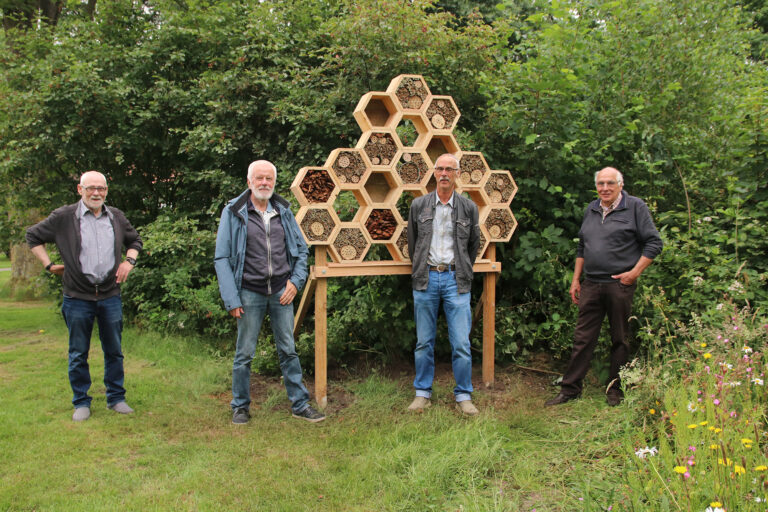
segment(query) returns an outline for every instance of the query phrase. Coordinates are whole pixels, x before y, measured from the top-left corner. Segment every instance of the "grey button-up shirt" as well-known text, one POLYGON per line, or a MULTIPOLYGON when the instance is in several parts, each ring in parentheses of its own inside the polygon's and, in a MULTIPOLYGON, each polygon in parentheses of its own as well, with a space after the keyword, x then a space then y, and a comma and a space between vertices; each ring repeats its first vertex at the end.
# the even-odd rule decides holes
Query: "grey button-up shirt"
POLYGON ((443 204, 436 193, 436 206, 433 221, 432 235, 428 259, 428 264, 433 266, 443 264, 450 264, 454 263, 453 231, 454 228, 452 219, 455 191, 447 203, 443 204))
POLYGON ((103 283, 115 265, 115 237, 111 219, 111 213, 106 205, 102 205, 102 213, 98 218, 90 211, 81 199, 77 211, 77 216, 80 222, 81 248, 79 258, 82 272, 91 283, 98 284, 103 283))

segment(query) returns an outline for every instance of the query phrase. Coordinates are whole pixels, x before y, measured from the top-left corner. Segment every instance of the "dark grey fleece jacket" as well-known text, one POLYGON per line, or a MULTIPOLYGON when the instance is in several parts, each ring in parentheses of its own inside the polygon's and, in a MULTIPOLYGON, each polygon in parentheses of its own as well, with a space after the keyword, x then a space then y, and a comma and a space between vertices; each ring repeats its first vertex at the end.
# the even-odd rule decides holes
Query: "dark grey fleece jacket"
POLYGON ((111 206, 105 206, 109 211, 115 237, 115 265, 104 282, 98 285, 92 284, 83 273, 79 259, 81 247, 80 228, 77 212, 78 203, 61 207, 53 211, 48 218, 28 228, 26 232, 26 240, 30 248, 49 243, 56 243, 65 267, 62 278, 63 294, 83 300, 99 300, 120 294, 120 288, 116 281, 116 273, 122 259, 122 248, 142 250, 142 240, 121 210, 111 206))
POLYGON ((611 276, 625 272, 633 268, 641 256, 653 259, 662 252, 663 243, 651 217, 648 207, 643 201, 622 191, 622 199, 618 207, 603 218, 599 199, 590 203, 586 209, 579 235, 579 241, 577 249, 577 257, 584 257, 584 274, 587 279, 598 282, 613 282, 611 276))

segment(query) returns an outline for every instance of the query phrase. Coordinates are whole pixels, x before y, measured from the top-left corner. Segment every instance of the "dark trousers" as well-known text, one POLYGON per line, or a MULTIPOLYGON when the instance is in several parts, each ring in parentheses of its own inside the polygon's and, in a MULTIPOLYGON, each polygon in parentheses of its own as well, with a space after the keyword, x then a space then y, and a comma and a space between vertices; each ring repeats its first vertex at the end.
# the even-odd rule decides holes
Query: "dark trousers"
POLYGON ((628 361, 629 347, 628 342, 629 322, 636 283, 626 287, 618 281, 602 283, 583 280, 579 300, 579 313, 574 335, 574 343, 571 358, 561 384, 561 391, 564 395, 573 396, 580 394, 582 390, 582 381, 589 369, 594 350, 597 344, 603 320, 607 313, 610 325, 611 345, 609 382, 613 382, 610 389, 620 392, 619 369, 628 361))

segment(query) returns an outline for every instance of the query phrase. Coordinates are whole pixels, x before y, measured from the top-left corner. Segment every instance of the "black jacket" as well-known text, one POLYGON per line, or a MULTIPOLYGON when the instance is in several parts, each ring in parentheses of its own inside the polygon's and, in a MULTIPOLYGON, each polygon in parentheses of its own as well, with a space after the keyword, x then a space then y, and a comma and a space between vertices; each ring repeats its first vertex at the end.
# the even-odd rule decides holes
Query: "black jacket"
POLYGON ((120 294, 120 288, 116 281, 116 271, 122 259, 122 247, 125 246, 126 250, 132 248, 140 251, 142 247, 142 240, 122 211, 114 207, 108 207, 115 237, 115 265, 104 282, 96 286, 90 282, 81 270, 80 259, 81 240, 79 220, 77 216, 79 202, 56 209, 44 220, 28 228, 26 232, 26 240, 30 248, 49 243, 56 243, 65 267, 62 278, 63 290, 65 295, 84 300, 99 300, 120 294))

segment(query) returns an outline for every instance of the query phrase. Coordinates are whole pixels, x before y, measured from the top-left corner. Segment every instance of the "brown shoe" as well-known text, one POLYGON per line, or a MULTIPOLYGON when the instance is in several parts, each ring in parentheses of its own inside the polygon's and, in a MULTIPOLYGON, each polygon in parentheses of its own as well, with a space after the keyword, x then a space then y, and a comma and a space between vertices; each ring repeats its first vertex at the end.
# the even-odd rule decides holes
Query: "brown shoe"
POLYGON ((457 402, 457 406, 463 414, 473 416, 479 414, 479 410, 474 406, 471 400, 465 400, 463 401, 457 402))
POLYGON ((431 406, 431 400, 425 397, 417 396, 409 406, 408 409, 410 411, 421 411, 425 408, 431 406))
POLYGON ((572 400, 579 398, 579 395, 566 395, 561 392, 556 396, 546 401, 543 405, 546 407, 563 404, 572 400))

